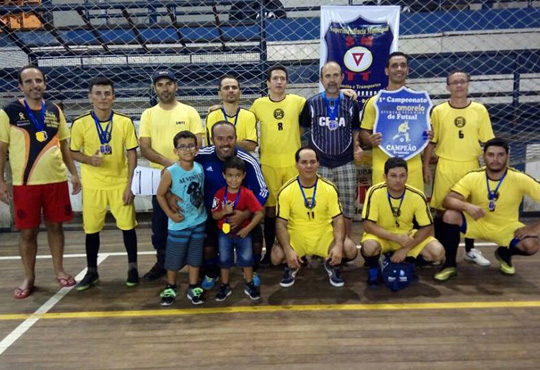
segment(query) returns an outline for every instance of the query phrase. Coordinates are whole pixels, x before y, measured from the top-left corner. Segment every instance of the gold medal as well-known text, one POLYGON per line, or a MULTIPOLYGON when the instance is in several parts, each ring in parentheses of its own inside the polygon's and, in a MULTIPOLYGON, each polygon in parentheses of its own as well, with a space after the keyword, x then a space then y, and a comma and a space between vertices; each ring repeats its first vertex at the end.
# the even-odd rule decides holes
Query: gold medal
POLYGON ((46 141, 48 136, 46 131, 37 131, 35 135, 38 142, 42 142, 46 141))
POLYGON ((222 224, 222 230, 224 234, 228 234, 230 231, 230 224, 226 222, 222 224))

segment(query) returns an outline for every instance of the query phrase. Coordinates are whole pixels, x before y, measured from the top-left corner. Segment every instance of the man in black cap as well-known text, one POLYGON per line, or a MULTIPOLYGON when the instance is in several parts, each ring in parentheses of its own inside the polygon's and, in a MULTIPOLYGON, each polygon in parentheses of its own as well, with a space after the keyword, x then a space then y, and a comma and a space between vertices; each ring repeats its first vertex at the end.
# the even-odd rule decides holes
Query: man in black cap
MULTIPOLYGON (((140 146, 142 155, 150 161, 151 167, 161 169, 165 168, 175 163, 177 157, 174 152, 173 142, 172 138, 180 131, 188 130, 194 133, 200 146, 204 131, 199 114, 194 107, 176 101, 176 92, 178 87, 175 76, 171 70, 162 70, 154 73, 152 79, 154 90, 159 100, 158 104, 151 108, 145 110, 142 114, 140 122, 140 146)), ((144 277, 147 281, 153 281, 165 275, 164 260, 168 226, 168 218, 159 205, 154 194, 152 201, 153 208, 152 225, 152 243, 157 253, 157 262, 144 277)))

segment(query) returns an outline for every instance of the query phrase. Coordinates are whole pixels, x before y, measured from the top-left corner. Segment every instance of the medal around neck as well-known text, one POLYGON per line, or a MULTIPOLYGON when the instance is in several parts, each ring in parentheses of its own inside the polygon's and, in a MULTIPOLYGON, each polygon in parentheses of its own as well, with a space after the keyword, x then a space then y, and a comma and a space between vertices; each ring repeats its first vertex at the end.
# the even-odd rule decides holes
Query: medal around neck
POLYGON ((228 222, 224 222, 222 226, 222 230, 224 234, 228 234, 230 232, 231 228, 229 223, 228 222))

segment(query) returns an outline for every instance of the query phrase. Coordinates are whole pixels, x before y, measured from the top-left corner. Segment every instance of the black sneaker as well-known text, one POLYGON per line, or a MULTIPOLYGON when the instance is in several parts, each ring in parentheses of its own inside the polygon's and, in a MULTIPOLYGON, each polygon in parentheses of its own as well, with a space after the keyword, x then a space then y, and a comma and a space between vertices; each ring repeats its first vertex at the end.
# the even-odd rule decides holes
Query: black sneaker
POLYGON ((267 268, 271 267, 271 259, 269 254, 265 254, 265 255, 261 260, 259 264, 260 267, 263 268, 267 268))
POLYGON ((79 291, 83 291, 87 290, 98 283, 99 281, 99 276, 97 272, 93 271, 88 271, 84 277, 77 285, 76 289, 79 291))
POLYGON ((285 265, 284 272, 280 285, 283 287, 291 287, 295 282, 295 278, 298 271, 297 269, 292 269, 285 265))
POLYGON ((203 304, 205 301, 203 294, 204 290, 203 289, 199 287, 195 287, 195 288, 188 289, 187 298, 195 305, 203 304))
POLYGON ((217 292, 215 300, 219 302, 226 300, 232 293, 232 291, 229 285, 228 284, 224 284, 222 283, 219 288, 218 292, 217 292))
POLYGON ((339 266, 334 266, 330 265, 330 261, 326 260, 324 264, 324 267, 329 276, 329 282, 335 287, 343 287, 344 285, 344 281, 341 275, 341 271, 339 266))
POLYGON ((173 304, 177 295, 177 289, 173 288, 172 286, 168 285, 161 293, 160 295, 161 299, 161 306, 169 306, 173 304))
POLYGON ((247 284, 246 285, 244 292, 251 300, 259 300, 260 298, 260 292, 259 288, 252 282, 251 282, 247 284))
POLYGON ((139 276, 138 271, 136 268, 132 268, 128 270, 128 274, 126 282, 126 286, 131 287, 137 286, 139 283, 139 276))
POLYGON ((142 277, 146 280, 149 281, 153 281, 165 276, 166 273, 166 269, 161 266, 157 263, 142 277))

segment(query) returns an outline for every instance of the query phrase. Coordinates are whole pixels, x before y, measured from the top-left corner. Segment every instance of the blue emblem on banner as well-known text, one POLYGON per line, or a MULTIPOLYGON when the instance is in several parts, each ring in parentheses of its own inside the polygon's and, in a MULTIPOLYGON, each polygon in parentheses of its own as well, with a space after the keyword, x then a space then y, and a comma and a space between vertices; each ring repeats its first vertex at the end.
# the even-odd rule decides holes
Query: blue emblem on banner
POLYGON ((391 157, 399 157, 407 160, 422 152, 428 143, 428 138, 427 131, 431 129, 430 121, 429 117, 432 106, 431 100, 427 92, 423 91, 414 91, 402 86, 401 89, 394 91, 381 90, 377 99, 374 103, 376 111, 376 117, 373 133, 382 133, 382 142, 379 147, 382 151, 391 157))

